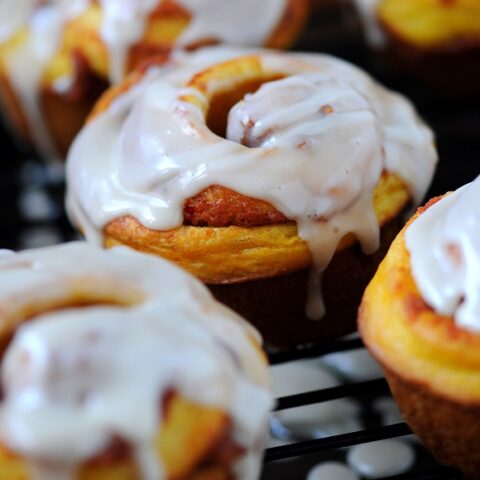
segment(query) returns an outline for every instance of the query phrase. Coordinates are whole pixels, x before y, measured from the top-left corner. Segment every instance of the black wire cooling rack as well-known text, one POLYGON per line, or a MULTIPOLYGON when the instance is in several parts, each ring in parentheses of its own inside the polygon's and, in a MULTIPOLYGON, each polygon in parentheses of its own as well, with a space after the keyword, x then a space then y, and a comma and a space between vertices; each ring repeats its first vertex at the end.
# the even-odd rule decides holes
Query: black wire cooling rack
MULTIPOLYGON (((405 422, 381 426, 371 411, 372 400, 378 396, 391 395, 385 378, 379 378, 357 383, 348 383, 335 387, 302 393, 277 399, 276 411, 346 398, 354 399, 363 403, 365 428, 358 431, 311 440, 302 441, 267 449, 265 456, 265 465, 262 480, 279 479, 300 480, 305 479, 310 469, 319 463, 334 460, 344 462, 347 448, 360 444, 395 438, 399 438, 413 434, 405 422)), ((460 480, 464 477, 452 468, 439 465, 419 443, 415 445, 416 460, 412 468, 405 474, 381 478, 383 480, 460 480)), ((346 340, 339 340, 323 345, 314 345, 289 351, 270 354, 270 361, 272 365, 321 357, 328 354, 348 351, 364 348, 360 338, 346 340)))
MULTIPOLYGON (((434 182, 428 196, 435 196, 454 189, 475 178, 480 172, 480 110, 478 101, 449 98, 421 86, 402 75, 384 70, 364 47, 354 22, 338 10, 332 10, 313 18, 311 27, 298 46, 298 50, 323 51, 334 54, 358 64, 390 87, 405 93, 413 100, 422 115, 435 130, 441 159, 434 182)), ((68 222, 63 208, 64 184, 61 167, 47 167, 27 152, 22 152, 7 133, 0 128, 0 248, 21 249, 76 239, 77 235, 68 222)), ((267 449, 262 480, 303 480, 314 465, 325 461, 336 460, 344 462, 347 448, 358 444, 410 435, 411 431, 405 423, 384 425, 372 409, 372 401, 375 397, 390 395, 387 382, 382 378, 356 383, 346 383, 335 387, 298 394, 278 399, 276 411, 344 398, 353 398, 362 405, 362 430, 318 439, 299 441, 267 449)), ((439 465, 418 442, 413 442, 416 453, 416 462, 408 473, 389 478, 388 480, 461 480, 461 475, 449 468, 439 465)), ((364 347, 359 339, 336 340, 324 346, 313 345, 289 351, 272 353, 269 358, 273 365, 321 357, 329 353, 350 351, 364 347)))
MULTIPOLYGON (((0 202, 3 220, 0 232, 0 248, 20 249, 38 246, 47 243, 56 243, 76 239, 77 235, 68 222, 63 207, 64 181, 57 167, 48 167, 35 160, 25 161, 25 156, 18 153, 3 131, 0 135, 0 143, 3 152, 10 152, 3 158, 0 170, 0 202)), ((385 379, 380 378, 356 383, 345 383, 339 386, 297 394, 277 399, 275 411, 283 410, 346 398, 355 399, 362 407, 363 429, 355 432, 304 441, 298 441, 266 450, 262 480, 304 480, 311 468, 320 463, 331 460, 344 462, 348 447, 364 443, 410 435, 411 431, 405 423, 383 425, 371 407, 374 399, 390 395, 385 379)), ((274 352, 269 355, 271 364, 276 365, 317 358, 333 353, 350 351, 363 348, 360 338, 334 340, 326 345, 311 345, 287 351, 274 352)), ((412 443, 417 458, 412 469, 406 474, 388 478, 388 480, 422 480, 439 479, 460 480, 462 476, 450 468, 438 465, 419 443, 412 443)))

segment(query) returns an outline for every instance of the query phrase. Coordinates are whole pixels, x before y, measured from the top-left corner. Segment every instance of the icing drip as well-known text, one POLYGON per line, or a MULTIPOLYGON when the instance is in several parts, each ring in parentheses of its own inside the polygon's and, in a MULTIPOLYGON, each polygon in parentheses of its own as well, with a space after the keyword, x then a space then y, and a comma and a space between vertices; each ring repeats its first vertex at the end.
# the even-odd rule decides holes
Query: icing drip
POLYGON ((400 440, 390 439, 364 444, 356 445, 349 451, 347 457, 348 463, 357 473, 363 477, 370 479, 389 477, 402 474, 408 471, 413 465, 415 461, 415 452, 412 446, 407 443, 400 440))
POLYGON ((35 143, 41 154, 47 158, 55 157, 55 151, 43 120, 38 98, 38 86, 43 73, 46 66, 56 48, 59 31, 58 16, 55 9, 46 7, 39 10, 33 17, 27 39, 17 49, 14 53, 9 55, 5 60, 10 79, 18 95, 29 123, 29 129, 35 143))
POLYGON ((4 42, 8 40, 32 21, 35 22, 35 14, 45 9, 55 9, 59 15, 66 19, 70 18, 78 14, 86 8, 88 0, 3 0, 0 4, 0 42, 4 42))
POLYGON ((158 4, 158 0, 99 0, 102 6, 103 20, 101 32, 102 37, 108 48, 110 63, 110 80, 112 84, 119 82, 125 77, 127 59, 130 48, 142 38, 146 23, 149 15, 158 4))
MULTIPOLYGON (((206 39, 234 45, 256 46, 264 44, 275 27, 279 22, 286 6, 286 0, 264 0, 260 3, 256 0, 244 0, 240 2, 233 0, 176 0, 176 3, 186 9, 192 16, 190 23, 182 33, 178 43, 179 47, 193 45, 206 39)), ((110 79, 112 83, 118 83, 125 75, 127 57, 131 47, 141 39, 149 16, 155 7, 159 5, 159 0, 137 0, 133 2, 129 0, 100 0, 103 11, 102 37, 108 46, 110 57, 110 79)))
MULTIPOLYGON (((181 6, 192 15, 191 21, 182 33, 178 42, 179 46, 189 46, 207 39, 234 45, 256 46, 264 44, 280 21, 286 6, 286 0, 265 0, 260 3, 256 0, 244 0, 240 2, 233 0, 176 0, 177 4, 181 6)), ((149 16, 155 7, 159 4, 158 0, 138 0, 134 2, 130 0, 100 0, 103 10, 104 19, 102 27, 102 37, 108 46, 110 55, 110 78, 113 83, 117 83, 125 76, 126 61, 130 48, 141 39, 149 16)))
POLYGON ((173 390, 183 397, 198 404, 215 406, 229 413, 232 419, 233 441, 246 448, 247 454, 236 467, 240 479, 255 478, 259 470, 261 442, 272 402, 268 389, 267 369, 248 337, 257 333, 234 313, 219 304, 198 281, 166 261, 122 248, 106 252, 81 242, 53 248, 0 257, 0 304, 6 306, 6 312, 50 298, 67 299, 83 284, 96 291, 127 292, 127 298, 135 298, 129 307, 99 305, 51 312, 40 315, 20 327, 7 350, 1 369, 3 399, 0 406, 0 436, 3 442, 32 463, 36 480, 73 479, 76 467, 107 447, 113 436, 121 437, 131 446, 144 480, 159 480, 166 477, 153 446, 157 431, 162 422, 161 402, 166 393, 173 390))
POLYGON ((338 352, 326 355, 322 357, 322 362, 342 377, 352 381, 362 382, 382 377, 383 373, 381 367, 365 349, 359 349, 346 352, 338 352))
POLYGON ((14 50, 8 52, 5 63, 9 79, 18 96, 23 108, 34 143, 42 156, 47 159, 54 159, 58 157, 44 121, 39 102, 39 87, 43 73, 58 47, 64 23, 81 12, 87 5, 87 0, 50 0, 44 5, 38 6, 38 0, 21 0, 17 9, 17 0, 8 1, 4 0, 0 11, 0 41, 4 41, 28 25, 28 31, 25 31, 25 37, 14 50), (3 8, 9 12, 3 14, 3 8))
POLYGON ((15 8, 12 8, 13 2, 9 2, 4 0, 0 4, 0 42, 6 41, 25 25, 26 25, 37 1, 38 0, 17 0, 15 3, 15 8))
MULTIPOLYGON (((288 432, 293 433, 295 438, 318 438, 355 431, 361 429, 357 415, 359 411, 359 405, 351 399, 339 399, 285 410, 275 413, 274 417, 288 432)), ((317 361, 302 361, 273 366, 271 370, 274 394, 276 398, 317 390, 330 388, 340 385, 340 381, 319 365, 317 361)))
MULTIPOLYGON (((92 0, 49 0, 40 4, 40 0, 3 0, 0 4, 0 42, 4 42, 27 26, 26 39, 8 55, 6 63, 9 78, 21 101, 35 145, 45 158, 56 158, 56 153, 44 123, 38 99, 40 82, 48 63, 58 50, 64 25, 70 19, 78 16, 88 8, 92 0)), ((192 14, 192 19, 178 41, 180 47, 211 39, 220 42, 244 45, 260 45, 266 42, 285 11, 287 0, 263 0, 259 6, 257 0, 246 0, 239 2, 232 0, 177 0, 177 3, 192 14)), ((110 65, 109 77, 112 84, 117 83, 123 79, 126 72, 128 55, 132 46, 142 39, 149 15, 160 4, 159 0, 99 0, 102 10, 102 22, 100 34, 108 49, 110 65)), ((72 79, 62 78, 53 86, 60 92, 70 87, 72 79)))
POLYGON ((453 316, 456 324, 460 327, 479 333, 480 330, 480 176, 475 181, 450 194, 432 206, 412 223, 405 234, 406 244, 410 253, 412 273, 424 300, 441 315, 453 316))
MULTIPOLYGON (((318 273, 325 268, 333 255, 339 241, 348 233, 354 233, 361 243, 365 252, 373 252, 378 246, 379 228, 372 205, 372 193, 384 169, 397 173, 410 187, 416 202, 421 199, 431 179, 436 159, 431 132, 417 118, 411 105, 401 97, 386 91, 355 67, 327 56, 284 54, 265 51, 255 52, 264 70, 287 78, 265 84, 257 91, 232 108, 228 119, 227 140, 219 137, 208 129, 203 111, 182 99, 185 94, 193 95, 202 103, 208 103, 201 92, 186 86, 195 74, 216 63, 241 55, 224 49, 207 49, 201 55, 195 54, 177 61, 175 68, 151 69, 142 82, 118 98, 109 109, 84 128, 70 152, 67 166, 68 190, 67 203, 72 220, 82 228, 89 240, 101 242, 102 228, 112 220, 123 215, 132 215, 148 228, 162 230, 172 229, 183 224, 183 202, 211 185, 222 185, 251 197, 267 200, 286 216, 297 222, 300 236, 308 242, 318 273)), ((323 311, 317 288, 307 311, 312 318, 319 318, 323 311)))
MULTIPOLYGON (((319 272, 324 270, 330 261, 341 238, 352 231, 360 241, 365 252, 373 253, 379 246, 379 230, 371 200, 373 190, 378 182, 383 166, 381 129, 366 97, 351 84, 329 78, 325 73, 306 73, 263 85, 256 94, 249 96, 230 111, 227 138, 241 143, 243 135, 247 143, 257 147, 274 151, 276 157, 268 167, 272 171, 275 163, 284 173, 277 184, 269 186, 264 196, 289 218, 297 222, 300 236, 309 243, 314 262, 319 272), (295 163, 288 160, 295 156, 295 163)), ((306 312, 310 318, 321 318, 324 313, 324 305, 314 293, 320 291, 320 282, 313 278, 306 312)))
POLYGON ((364 25, 364 31, 366 38, 371 45, 376 48, 382 48, 386 42, 386 37, 377 19, 377 8, 381 0, 352 0, 364 25))
POLYGON ((346 466, 341 463, 337 462, 326 462, 316 466, 310 470, 305 480, 358 480, 358 476, 351 470, 346 466))
POLYGON ((191 44, 203 39, 218 39, 223 43, 235 45, 254 46, 265 44, 274 29, 280 22, 286 8, 287 0, 264 0, 260 2, 256 0, 244 0, 240 2, 236 0, 178 0, 178 3, 191 13, 193 17, 189 26, 182 34, 180 43, 186 45, 191 44))

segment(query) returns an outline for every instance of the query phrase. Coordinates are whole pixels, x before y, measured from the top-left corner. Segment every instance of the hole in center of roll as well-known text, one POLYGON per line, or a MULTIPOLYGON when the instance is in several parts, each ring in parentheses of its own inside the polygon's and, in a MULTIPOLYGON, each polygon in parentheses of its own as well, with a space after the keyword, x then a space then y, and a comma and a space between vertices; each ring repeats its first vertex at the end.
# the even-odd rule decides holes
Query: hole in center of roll
POLYGON ((252 79, 238 83, 229 89, 218 92, 212 97, 207 114, 206 121, 208 128, 214 133, 222 138, 226 138, 227 124, 228 115, 233 106, 242 100, 246 95, 255 93, 263 84, 280 79, 285 77, 279 75, 273 76, 269 78, 252 79))
MULTIPOLYGON (((10 312, 10 318, 7 317, 4 328, 0 329, 0 361, 3 361, 4 357, 13 341, 18 329, 27 324, 34 321, 40 316, 72 309, 87 309, 91 307, 101 306, 122 307, 127 308, 133 306, 143 300, 133 291, 128 292, 121 285, 119 289, 126 295, 110 295, 98 292, 97 295, 93 295, 89 292, 80 290, 72 292, 71 298, 53 298, 22 305, 18 310, 10 312)), ((0 402, 4 399, 3 383, 0 387, 0 402)), ((26 366, 30 359, 25 357, 24 361, 26 366)), ((95 332, 92 332, 92 342, 96 339, 94 337, 95 332)))
POLYGON ((128 292, 120 287, 119 289, 126 296, 118 295, 97 294, 95 298, 87 292, 75 292, 71 298, 51 299, 47 299, 43 302, 22 305, 17 311, 9 312, 4 328, 0 329, 0 360, 2 359, 14 336, 18 328, 34 320, 40 316, 68 309, 85 308, 99 306, 130 307, 139 303, 144 300, 138 297, 134 292, 128 292))

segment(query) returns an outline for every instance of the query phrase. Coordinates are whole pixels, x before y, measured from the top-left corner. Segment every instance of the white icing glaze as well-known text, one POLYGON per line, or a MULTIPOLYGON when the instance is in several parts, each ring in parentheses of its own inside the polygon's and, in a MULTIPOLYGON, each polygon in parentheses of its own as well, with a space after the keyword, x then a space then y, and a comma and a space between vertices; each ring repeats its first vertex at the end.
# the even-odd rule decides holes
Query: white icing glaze
MULTIPOLYGON (((361 428, 357 416, 359 407, 357 403, 349 399, 341 399, 332 401, 319 403, 280 411, 275 414, 276 417, 287 430, 300 438, 312 437, 317 438, 355 431, 361 428)), ((333 387, 340 385, 340 381, 324 369, 318 367, 318 363, 310 361, 288 363, 272 367, 271 371, 273 382, 273 390, 276 398, 311 391, 333 387)))
MULTIPOLYGON (((0 42, 5 41, 24 27, 29 27, 26 40, 7 58, 7 67, 10 80, 22 103, 36 147, 45 158, 55 158, 56 154, 43 121, 38 98, 39 83, 48 63, 58 48, 64 24, 70 19, 83 13, 92 0, 49 0, 40 5, 38 0, 3 0, 0 4, 0 42)), ((241 45, 261 45, 265 43, 279 22, 286 8, 286 0, 263 0, 260 4, 255 0, 175 0, 192 14, 192 19, 178 41, 178 47, 187 46, 206 39, 241 45)), ((160 4, 159 0, 100 0, 103 16, 100 34, 108 49, 110 63, 109 76, 112 83, 118 83, 125 75, 127 57, 131 47, 142 38, 148 17, 154 8, 160 4)), ((58 80, 53 87, 61 93, 71 86, 71 78, 64 77, 58 80)))
MULTIPOLYGON (((272 33, 285 11, 287 0, 264 0, 260 3, 256 0, 244 0, 240 2, 233 0, 175 0, 178 4, 191 14, 192 18, 190 23, 182 33, 178 43, 179 47, 192 45, 203 40, 211 40, 234 45, 256 46, 264 44, 272 33)), ((103 7, 104 19, 102 30, 102 36, 109 48, 111 64, 110 77, 113 83, 119 82, 123 78, 125 71, 126 58, 131 46, 141 39, 148 16, 158 4, 158 0, 138 0, 134 2, 130 0, 99 0, 103 7)))
POLYGON ((382 48, 386 42, 386 36, 381 27, 378 21, 377 14, 377 10, 380 0, 352 0, 355 6, 363 23, 365 37, 372 47, 377 48, 382 48))
POLYGON ((415 220, 406 231, 405 238, 407 247, 410 253, 410 264, 414 278, 423 298, 438 313, 442 315, 453 316, 456 324, 460 327, 479 333, 480 327, 480 176, 475 181, 450 194, 432 206, 415 220))
POLYGON ((371 479, 387 477, 401 474, 406 472, 413 466, 415 459, 415 452, 410 444, 395 439, 357 445, 351 448, 347 456, 348 463, 359 475, 371 479))
MULTIPOLYGON (((72 220, 81 227, 89 240, 101 242, 102 227, 115 218, 130 214, 150 229, 168 230, 183 224, 183 202, 209 186, 219 184, 249 196, 266 200, 298 224, 300 236, 308 242, 317 269, 320 273, 331 259, 338 243, 347 233, 354 233, 367 253, 375 251, 379 241, 379 228, 372 205, 372 193, 384 169, 397 173, 410 186, 415 202, 421 199, 431 179, 436 161, 432 132, 419 121, 412 107, 404 98, 385 90, 360 70, 342 61, 323 55, 291 54, 262 51, 243 51, 244 54, 256 54, 264 69, 287 78, 265 84, 256 92, 232 108, 228 121, 228 140, 219 137, 208 129, 203 113, 197 107, 180 99, 183 94, 189 93, 206 103, 203 93, 187 87, 189 80, 198 72, 226 59, 241 56, 241 51, 230 52, 225 49, 207 49, 200 53, 177 59, 172 67, 150 70, 141 83, 119 97, 108 109, 85 127, 71 149, 67 167, 68 191, 67 204, 72 220), (238 143, 248 130, 249 147, 238 143)), ((310 318, 320 318, 324 307, 316 294, 307 308, 310 318)))
POLYGON ((12 8, 13 2, 9 2, 5 0, 0 1, 0 42, 3 42, 7 40, 11 37, 27 23, 36 2, 36 0, 18 0, 14 3, 16 8, 12 8))
POLYGON ((78 290, 114 292, 123 298, 136 298, 131 306, 96 305, 52 311, 39 315, 19 328, 5 355, 1 369, 3 399, 0 406, 0 437, 5 444, 31 461, 36 480, 72 479, 75 466, 101 451, 108 445, 112 435, 118 435, 132 446, 145 480, 163 479, 162 467, 153 450, 153 443, 157 429, 162 421, 161 401, 165 393, 173 389, 185 398, 200 404, 216 406, 229 413, 232 419, 234 440, 246 448, 247 454, 235 467, 239 480, 257 478, 260 462, 260 447, 272 401, 269 391, 267 370, 248 337, 257 333, 231 311, 220 305, 198 281, 166 261, 122 247, 106 252, 82 242, 0 257, 0 304, 3 315, 31 304, 38 305, 45 299, 67 300, 78 290))
POLYGON ((55 151, 43 120, 38 98, 38 86, 42 75, 46 66, 57 46, 57 38, 59 34, 59 25, 57 11, 52 8, 45 7, 37 11, 33 17, 27 39, 14 51, 10 53, 5 60, 10 81, 17 94, 23 108, 34 143, 41 154, 46 158, 55 157, 55 151))
POLYGON ((37 0, 3 0, 0 4, 0 43, 8 40, 19 31, 32 22, 35 22, 36 10, 40 11, 44 8, 57 10, 58 14, 64 18, 69 18, 76 15, 85 8, 87 0, 49 0, 45 1, 37 0))
POLYGON ((341 375, 341 376, 354 381, 366 381, 382 377, 383 373, 381 367, 369 353, 366 349, 359 349, 346 352, 339 352, 326 355, 322 357, 321 362, 341 375))
POLYGON ((2 0, 2 7, 9 12, 4 15, 0 10, 0 41, 4 41, 24 27, 28 27, 25 38, 14 50, 10 51, 4 60, 11 84, 16 93, 23 108, 34 144, 42 156, 47 159, 56 159, 57 155, 44 121, 38 98, 40 81, 47 65, 57 49, 64 23, 84 9, 87 4, 87 0, 50 0, 40 7, 37 0, 2 0), (10 11, 17 14, 10 15, 10 11))
POLYGON ((358 480, 358 476, 351 470, 343 464, 338 462, 326 462, 316 466, 310 470, 305 480, 358 480))
POLYGON ((202 39, 217 39, 224 43, 233 45, 256 46, 265 44, 274 29, 280 22, 287 6, 287 0, 264 0, 260 2, 256 0, 207 0, 178 0, 179 4, 193 14, 192 22, 182 34, 180 41, 181 46, 197 42, 202 39))
POLYGON ((104 41, 108 48, 110 63, 110 80, 112 84, 119 82, 125 75, 127 57, 130 50, 131 46, 138 42, 142 37, 148 17, 154 8, 159 4, 159 0, 99 0, 102 7, 103 19, 101 34, 104 41))
POLYGON ((295 442, 292 441, 286 440, 285 440, 277 438, 273 436, 270 436, 270 437, 267 444, 268 448, 272 448, 287 445, 295 442))
MULTIPOLYGON (((236 0, 176 0, 177 4, 186 9, 192 16, 190 23, 182 33, 178 43, 178 47, 187 47, 203 40, 211 40, 234 45, 257 46, 262 45, 266 42, 285 11, 287 0, 264 0, 260 3, 256 0, 244 0, 240 2, 236 0)), ((110 57, 110 78, 113 83, 118 83, 125 75, 126 59, 131 46, 141 39, 148 17, 155 7, 159 4, 158 0, 100 0, 103 9, 104 17, 102 28, 102 37, 108 46, 110 57)))

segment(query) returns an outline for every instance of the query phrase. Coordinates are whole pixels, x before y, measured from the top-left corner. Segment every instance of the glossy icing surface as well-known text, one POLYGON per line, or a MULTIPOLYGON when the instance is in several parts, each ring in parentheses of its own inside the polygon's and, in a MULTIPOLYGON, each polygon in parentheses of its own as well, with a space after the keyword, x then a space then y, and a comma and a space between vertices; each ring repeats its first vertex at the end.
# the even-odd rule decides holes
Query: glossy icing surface
MULTIPOLYGON (((340 240, 350 232, 359 239, 365 252, 373 252, 379 245, 379 227, 372 205, 372 194, 384 169, 396 173, 409 187, 416 202, 422 198, 431 179, 436 161, 432 133, 417 117, 412 107, 403 97, 387 91, 358 69, 344 62, 325 55, 290 54, 267 51, 246 51, 217 48, 177 58, 170 67, 150 69, 141 82, 116 99, 109 108, 86 126, 77 139, 69 155, 67 168, 68 190, 67 204, 72 219, 92 241, 101 242, 103 229, 112 219, 131 214, 149 229, 166 230, 182 225, 184 201, 212 185, 222 185, 248 196, 268 201, 288 218, 297 222, 300 236, 308 243, 318 274, 328 265, 340 240), (206 125, 205 113, 195 104, 209 104, 203 92, 189 86, 190 80, 199 72, 233 58, 240 58, 242 54, 253 57, 265 72, 285 78, 263 84, 257 92, 247 96, 230 110, 226 139, 214 134, 206 125), (196 102, 185 101, 187 95, 196 102)), ((324 312, 321 300, 313 295, 307 309, 310 318, 320 318, 324 312)))
POLYGON ((201 283, 168 262, 124 248, 105 251, 83 243, 73 243, 57 247, 0 256, 0 303, 5 319, 12 312, 53 299, 63 304, 84 289, 132 300, 128 306, 102 303, 43 312, 18 329, 5 354, 1 368, 1 377, 3 397, 0 406, 0 435, 2 443, 31 462, 35 480, 73 479, 76 466, 105 449, 114 435, 124 439, 132 448, 144 479, 158 480, 165 477, 153 444, 162 419, 161 401, 166 393, 173 390, 194 403, 217 407, 231 415, 233 440, 246 449, 246 455, 236 466, 237 479, 256 478, 260 462, 260 447, 272 402, 268 387, 267 369, 249 337, 257 333, 232 312, 216 302, 201 283))
POLYGON ((318 465, 310 470, 305 480, 358 480, 359 477, 352 471, 349 468, 342 464, 337 462, 327 462, 318 465))
POLYGON ((341 376, 351 381, 366 381, 381 377, 383 375, 381 367, 365 349, 352 350, 354 351, 333 353, 322 357, 322 362, 341 376))
MULTIPOLYGON (((206 39, 211 39, 224 43, 235 45, 255 46, 264 44, 281 18, 286 6, 286 0, 264 0, 260 3, 256 0, 244 0, 240 2, 233 0, 177 0, 175 2, 191 14, 192 18, 188 26, 182 33, 178 42, 178 46, 187 46, 206 39)), ((130 47, 141 39, 149 16, 159 4, 159 0, 138 0, 134 1, 100 0, 104 16, 102 31, 102 36, 109 49, 111 63, 110 76, 112 83, 118 82, 124 77, 126 60, 130 47)))
POLYGON ((22 0, 18 1, 3 0, 0 9, 0 42, 4 42, 16 34, 24 35, 21 41, 17 41, 15 48, 8 50, 3 60, 9 80, 19 99, 26 117, 33 141, 40 153, 46 158, 56 158, 56 153, 44 122, 38 98, 41 79, 47 65, 58 48, 63 26, 67 21, 84 9, 87 4, 86 0, 77 0, 73 1, 63 0, 50 1, 39 7, 36 0, 22 0))
MULTIPOLYGON (((311 405, 288 409, 275 413, 275 417, 284 428, 299 438, 320 438, 360 430, 361 426, 358 416, 360 409, 359 405, 354 400, 345 398, 327 402, 316 403, 311 405)), ((314 361, 305 361, 303 362, 294 362, 271 367, 271 372, 273 384, 273 391, 276 398, 322 389, 326 389, 340 385, 340 381, 333 375, 314 361)))
POLYGON ((36 1, 34 0, 20 0, 15 3, 15 8, 12 8, 15 2, 2 1, 0 4, 0 42, 6 41, 11 37, 27 23, 32 11, 33 11, 36 1))
MULTIPOLYGON (((46 159, 55 157, 55 150, 44 125, 38 99, 41 79, 47 65, 59 49, 64 27, 68 21, 84 12, 91 4, 93 0, 50 0, 41 3, 36 0, 3 0, 0 4, 0 44, 24 29, 25 37, 7 56, 5 63, 9 79, 22 104, 35 145, 46 159)), ((280 21, 286 9, 286 0, 263 0, 260 4, 255 0, 244 0, 240 2, 233 0, 179 0, 175 2, 192 14, 192 19, 178 41, 178 47, 191 45, 206 40, 243 45, 261 45, 266 42, 280 21)), ((124 78, 128 55, 131 47, 142 39, 149 15, 161 2, 157 0, 99 0, 102 11, 102 21, 100 34, 108 49, 110 65, 109 77, 113 84, 124 78)))
MULTIPOLYGON (((349 465, 336 461, 324 461, 311 468, 305 478, 309 480, 355 480, 361 478, 384 478, 408 472, 416 461, 416 453, 412 441, 415 437, 403 438, 355 445, 345 450, 345 460, 349 465)), ((272 433, 283 441, 275 440, 270 446, 277 446, 309 439, 360 431, 366 426, 361 419, 361 407, 351 399, 343 399, 306 405, 302 407, 288 408, 275 413, 272 418, 272 433)), ((341 384, 341 379, 335 376, 339 369, 334 364, 332 374, 325 370, 324 356, 317 359, 290 362, 271 367, 274 393, 277 398, 302 393, 328 389, 341 384)), ((373 409, 382 416, 382 425, 388 425, 404 422, 392 397, 377 397, 372 404, 373 409)), ((357 370, 352 366, 363 350, 342 352, 343 357, 351 356, 350 360, 344 363, 349 366, 350 378, 354 378, 357 370)), ((346 376, 342 370, 341 378, 346 376)))
POLYGON ((349 450, 347 457, 348 463, 359 475, 371 479, 388 477, 404 473, 411 468, 415 460, 415 453, 413 447, 407 443, 396 439, 389 439, 380 441, 357 445, 349 450))
POLYGON ((480 332, 480 176, 475 181, 448 195, 429 208, 411 224, 405 234, 406 244, 410 254, 412 272, 418 288, 426 302, 441 315, 452 316, 458 326, 472 331, 476 333, 480 332))
POLYGON ((384 46, 386 40, 385 35, 380 26, 377 17, 377 10, 380 0, 352 0, 363 23, 364 27, 365 36, 372 46, 379 48, 384 46))
POLYGON ((287 0, 264 0, 260 2, 256 0, 243 0, 239 2, 235 0, 181 0, 177 2, 193 15, 192 22, 183 33, 179 44, 189 44, 205 38, 216 38, 227 44, 235 45, 256 46, 264 44, 272 33, 275 26, 279 24, 286 9, 287 0))

